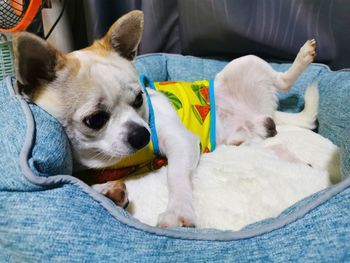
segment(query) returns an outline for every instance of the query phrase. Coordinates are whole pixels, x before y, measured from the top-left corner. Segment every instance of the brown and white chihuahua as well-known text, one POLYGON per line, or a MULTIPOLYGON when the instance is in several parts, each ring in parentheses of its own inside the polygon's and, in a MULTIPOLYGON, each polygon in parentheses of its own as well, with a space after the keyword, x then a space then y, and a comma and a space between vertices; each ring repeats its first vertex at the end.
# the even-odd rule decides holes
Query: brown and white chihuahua
MULTIPOLYGON (((63 54, 51 45, 38 37, 28 33, 20 33, 14 37, 14 45, 18 90, 52 115, 63 125, 72 145, 76 170, 106 167, 113 164, 143 148, 150 140, 150 130, 148 122, 148 106, 140 85, 138 75, 133 63, 143 30, 143 13, 139 11, 132 11, 115 22, 104 37, 85 49, 63 54)), ((308 128, 314 128, 317 109, 317 105, 312 101, 306 101, 306 106, 302 112, 295 114, 277 112, 276 90, 288 91, 298 77, 314 59, 316 42, 310 39, 301 48, 294 62, 286 72, 275 72, 269 64, 255 56, 246 56, 233 60, 214 79, 217 121, 216 144, 234 145, 252 143, 275 134, 275 123, 286 123, 308 128)), ((180 121, 173 107, 166 97, 157 91, 149 90, 150 97, 154 106, 160 151, 168 159, 167 180, 169 193, 166 211, 159 216, 158 225, 162 227, 187 226, 195 226, 195 219, 192 204, 191 174, 197 166, 200 154, 198 137, 187 130, 180 121)), ((110 182, 93 187, 108 196, 116 189, 124 188, 119 182, 110 182)), ((126 196, 120 195, 118 203, 123 206, 127 201, 126 196)))

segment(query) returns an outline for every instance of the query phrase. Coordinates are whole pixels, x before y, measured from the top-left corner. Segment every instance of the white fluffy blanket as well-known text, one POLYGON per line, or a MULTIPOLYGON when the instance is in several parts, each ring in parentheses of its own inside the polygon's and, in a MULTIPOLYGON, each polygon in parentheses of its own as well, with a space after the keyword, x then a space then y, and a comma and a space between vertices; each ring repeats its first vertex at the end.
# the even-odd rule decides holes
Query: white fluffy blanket
MULTIPOLYGON (((196 215, 196 227, 211 228, 237 230, 248 224, 270 217, 276 216, 289 206, 309 195, 325 188, 339 180, 339 149, 328 140, 309 130, 288 126, 280 126, 278 130, 278 135, 265 141, 262 146, 220 146, 212 153, 202 155, 198 167, 193 176, 193 203, 196 215), (286 161, 280 158, 265 145, 283 144, 303 162, 294 163, 286 161)), ((146 175, 128 178, 125 182, 129 193, 130 204, 128 210, 135 217, 144 223, 155 226, 157 222, 158 215, 166 209, 167 200, 166 167, 146 175)))

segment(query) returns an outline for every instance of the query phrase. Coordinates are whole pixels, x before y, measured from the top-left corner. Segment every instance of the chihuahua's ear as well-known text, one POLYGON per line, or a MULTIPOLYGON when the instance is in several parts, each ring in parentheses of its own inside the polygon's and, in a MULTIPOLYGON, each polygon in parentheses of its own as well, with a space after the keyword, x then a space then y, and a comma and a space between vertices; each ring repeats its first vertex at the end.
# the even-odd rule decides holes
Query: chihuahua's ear
POLYGON ((19 91, 29 95, 35 91, 33 90, 44 84, 53 81, 56 77, 56 71, 58 66, 63 58, 63 55, 51 45, 42 39, 30 33, 24 33, 14 34, 13 42, 16 70, 16 75, 19 91))
POLYGON ((136 55, 138 46, 142 37, 144 20, 144 16, 142 11, 131 11, 120 18, 112 25, 107 33, 102 40, 104 47, 110 50, 116 51, 118 53, 123 57, 129 60, 133 60, 136 55))

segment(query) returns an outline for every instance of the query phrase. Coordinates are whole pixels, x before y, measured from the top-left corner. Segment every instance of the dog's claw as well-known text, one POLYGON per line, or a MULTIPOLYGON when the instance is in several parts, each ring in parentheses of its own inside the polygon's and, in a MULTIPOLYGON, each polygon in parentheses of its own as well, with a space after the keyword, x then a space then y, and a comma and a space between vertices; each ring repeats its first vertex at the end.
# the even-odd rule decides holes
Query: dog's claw
POLYGON ((194 216, 191 212, 187 215, 180 215, 180 213, 176 213, 175 211, 167 211, 159 215, 159 218, 157 226, 161 228, 178 227, 195 227, 194 218, 194 216))
POLYGON ((312 40, 309 40, 310 45, 315 47, 316 45, 316 40, 314 39, 310 39, 312 40))

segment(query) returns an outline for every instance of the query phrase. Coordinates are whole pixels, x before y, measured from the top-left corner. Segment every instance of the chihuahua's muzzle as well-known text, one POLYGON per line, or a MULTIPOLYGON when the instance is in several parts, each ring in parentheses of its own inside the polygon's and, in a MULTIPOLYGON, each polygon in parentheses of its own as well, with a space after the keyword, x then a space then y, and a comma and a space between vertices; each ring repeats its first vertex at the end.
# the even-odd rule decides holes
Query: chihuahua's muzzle
POLYGON ((128 129, 127 142, 134 150, 138 150, 141 149, 147 145, 150 141, 150 133, 145 127, 138 124, 134 122, 131 122, 127 124, 128 129))

